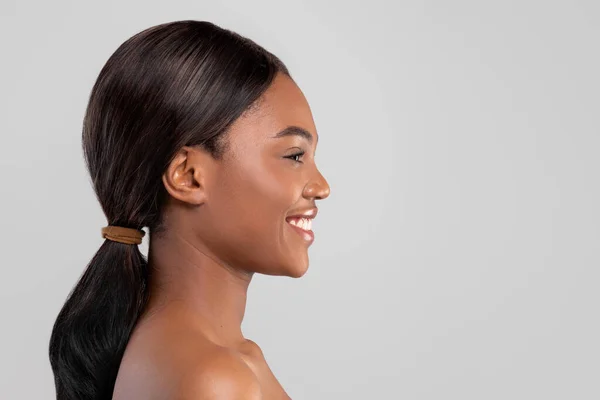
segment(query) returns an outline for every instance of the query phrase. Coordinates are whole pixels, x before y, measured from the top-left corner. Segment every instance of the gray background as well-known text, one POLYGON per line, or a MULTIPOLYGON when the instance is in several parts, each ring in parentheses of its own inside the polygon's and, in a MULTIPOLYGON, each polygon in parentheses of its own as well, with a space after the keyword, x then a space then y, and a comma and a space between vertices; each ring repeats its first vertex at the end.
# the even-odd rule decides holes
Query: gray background
POLYGON ((320 138, 317 162, 331 185, 331 197, 319 203, 309 271, 302 279, 256 276, 251 285, 243 332, 262 347, 274 373, 293 399, 600 399, 599 291, 600 244, 599 181, 600 5, 595 1, 223 1, 1 1, 0 149, 2 206, 0 304, 0 399, 53 399, 54 388, 47 353, 51 325, 70 290, 101 243, 100 229, 106 222, 88 180, 80 148, 81 125, 88 95, 102 65, 123 41, 144 28, 163 22, 185 19, 208 20, 252 38, 285 60, 311 105, 320 138))

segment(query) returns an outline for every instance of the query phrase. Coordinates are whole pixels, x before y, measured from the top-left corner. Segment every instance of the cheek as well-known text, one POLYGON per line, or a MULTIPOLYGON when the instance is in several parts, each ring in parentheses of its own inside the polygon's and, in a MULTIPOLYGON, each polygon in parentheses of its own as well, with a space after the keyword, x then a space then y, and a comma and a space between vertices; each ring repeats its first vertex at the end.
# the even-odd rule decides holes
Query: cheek
POLYGON ((294 195, 294 189, 289 181, 287 182, 280 177, 265 169, 260 169, 255 165, 246 169, 240 168, 229 172, 219 180, 210 197, 213 218, 215 218, 214 224, 232 239, 239 241, 251 242, 255 247, 261 239, 263 240, 274 235, 277 229, 282 230, 277 225, 285 222, 285 215, 295 202, 294 195))
POLYGON ((272 218, 276 216, 283 220, 286 214, 298 201, 301 190, 300 184, 294 181, 293 171, 288 170, 283 162, 265 157, 256 157, 263 162, 256 161, 240 164, 240 168, 230 175, 229 188, 233 195, 238 201, 239 210, 252 220, 272 218))
POLYGON ((221 244, 223 253, 231 263, 262 272, 267 272, 288 263, 291 241, 295 239, 290 237, 292 232, 287 230, 285 215, 298 204, 302 188, 290 179, 289 174, 278 173, 265 169, 260 170, 255 167, 233 173, 221 181, 214 197, 215 209, 213 226, 219 231, 219 235, 225 243, 221 244))

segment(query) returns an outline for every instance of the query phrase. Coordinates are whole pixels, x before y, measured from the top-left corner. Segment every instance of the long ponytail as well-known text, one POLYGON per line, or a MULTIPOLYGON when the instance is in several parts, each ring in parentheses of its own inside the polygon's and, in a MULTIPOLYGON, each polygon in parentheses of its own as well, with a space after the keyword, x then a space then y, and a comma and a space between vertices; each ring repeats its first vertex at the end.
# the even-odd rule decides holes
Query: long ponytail
POLYGON ((51 337, 50 355, 53 371, 71 371, 71 373, 55 375, 55 384, 58 399, 111 399, 120 361, 131 333, 139 316, 143 310, 148 298, 149 273, 147 259, 140 251, 137 245, 130 245, 111 241, 106 239, 90 262, 81 278, 70 294, 55 322, 51 337))

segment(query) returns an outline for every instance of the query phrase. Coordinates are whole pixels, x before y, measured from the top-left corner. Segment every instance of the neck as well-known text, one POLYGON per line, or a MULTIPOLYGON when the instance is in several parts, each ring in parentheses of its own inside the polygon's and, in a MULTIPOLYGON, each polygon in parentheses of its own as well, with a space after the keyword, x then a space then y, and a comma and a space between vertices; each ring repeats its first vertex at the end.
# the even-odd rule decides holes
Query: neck
POLYGON ((181 235, 171 231, 151 241, 148 259, 152 275, 150 287, 150 298, 146 309, 149 314, 168 308, 183 312, 194 320, 189 322, 199 324, 210 339, 222 345, 232 346, 245 340, 242 333, 241 328, 246 306, 247 290, 253 274, 245 272, 230 267, 221 262, 203 246, 191 243, 181 235))

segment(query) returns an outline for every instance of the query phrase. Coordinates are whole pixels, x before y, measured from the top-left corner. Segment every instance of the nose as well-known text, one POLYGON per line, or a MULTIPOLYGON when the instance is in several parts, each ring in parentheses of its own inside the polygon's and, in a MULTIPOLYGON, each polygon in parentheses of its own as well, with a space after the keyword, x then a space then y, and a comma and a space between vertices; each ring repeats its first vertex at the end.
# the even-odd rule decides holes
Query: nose
POLYGON ((316 178, 310 181, 305 187, 303 194, 305 198, 313 199, 324 199, 328 197, 330 193, 330 187, 327 181, 321 173, 317 170, 316 178))

